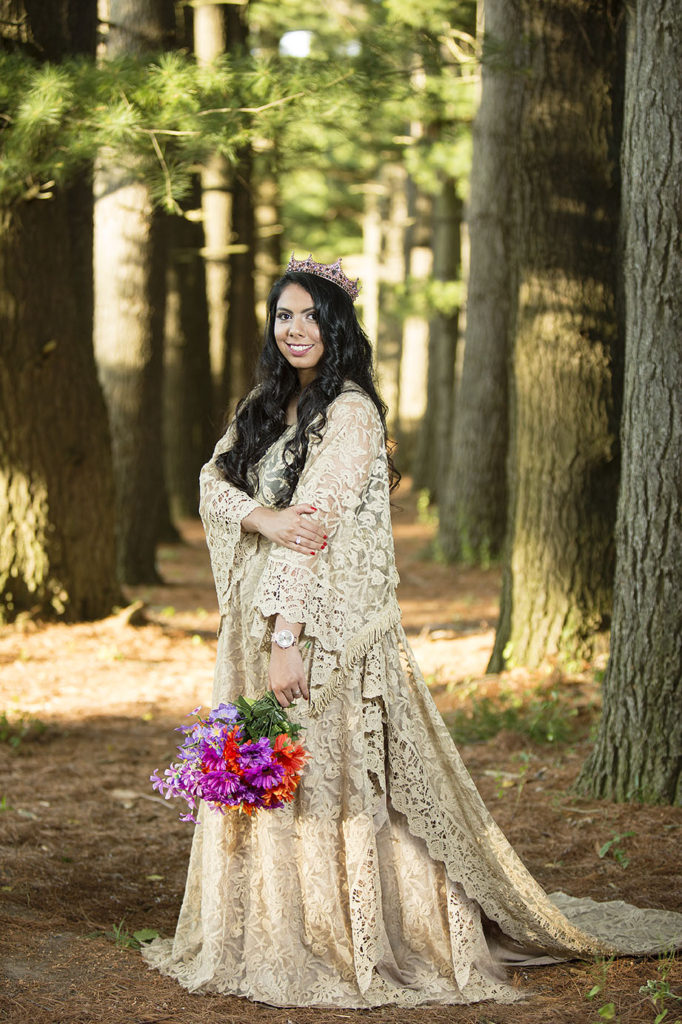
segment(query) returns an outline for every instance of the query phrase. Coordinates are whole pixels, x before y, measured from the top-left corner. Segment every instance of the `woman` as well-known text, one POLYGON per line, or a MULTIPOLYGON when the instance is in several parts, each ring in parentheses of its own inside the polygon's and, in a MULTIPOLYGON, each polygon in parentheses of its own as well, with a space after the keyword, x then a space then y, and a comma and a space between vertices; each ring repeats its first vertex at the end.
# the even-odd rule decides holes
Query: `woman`
POLYGON ((146 960, 190 989, 235 994, 277 1005, 326 1005, 358 1007, 519 999, 520 993, 505 982, 501 964, 546 963, 579 955, 653 952, 682 942, 682 916, 614 905, 547 895, 528 873, 486 810, 435 707, 400 626, 389 504, 389 483, 395 476, 387 453, 384 409, 373 384, 371 349, 352 308, 358 290, 339 267, 293 259, 271 293, 259 385, 240 405, 235 419, 202 473, 201 507, 222 616, 212 705, 272 688, 280 703, 305 725, 305 743, 312 755, 293 805, 252 817, 201 811, 192 849, 186 892, 174 941, 158 941, 145 951, 146 960))

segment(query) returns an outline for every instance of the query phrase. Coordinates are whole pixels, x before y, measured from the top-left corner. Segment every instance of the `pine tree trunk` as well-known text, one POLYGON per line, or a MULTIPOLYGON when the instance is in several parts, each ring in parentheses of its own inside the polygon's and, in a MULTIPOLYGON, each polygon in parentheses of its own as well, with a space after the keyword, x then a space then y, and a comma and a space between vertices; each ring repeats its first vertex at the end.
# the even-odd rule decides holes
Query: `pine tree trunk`
MULTIPOLYGON (((198 511, 198 481, 200 468, 210 454, 212 439, 218 431, 211 418, 211 382, 208 337, 208 317, 204 265, 200 254, 203 242, 202 224, 184 217, 171 217, 168 226, 171 242, 167 270, 166 331, 164 355, 164 443, 166 475, 172 514, 175 518, 194 517, 198 511)), ((199 202, 199 188, 195 199, 199 202)))
MULTIPOLYGON (((96 180, 95 229, 95 350, 110 417, 116 483, 117 537, 119 574, 126 583, 137 584, 157 581, 155 553, 166 500, 163 469, 162 415, 162 387, 165 269, 165 250, 162 215, 154 211, 149 188, 103 154, 96 180)), ((111 57, 161 48, 169 42, 173 10, 168 0, 110 0, 110 26, 106 54, 111 57)))
POLYGON ((615 264, 618 206, 617 154, 620 118, 616 84, 621 74, 620 0, 605 5, 588 0, 555 0, 542 6, 522 0, 523 33, 529 47, 519 145, 521 188, 518 264, 520 292, 513 360, 512 425, 509 487, 510 530, 503 606, 490 671, 512 664, 538 665, 545 656, 556 654, 568 661, 592 656, 596 634, 609 624, 614 563, 613 533, 618 473, 617 444, 617 369, 621 348, 616 305, 615 264))
MULTIPOLYGON (((400 368, 398 421, 399 425, 398 437, 403 464, 412 464, 415 456, 419 426, 427 409, 429 323, 421 309, 417 308, 406 317, 403 323, 400 368)), ((408 226, 405 237, 406 255, 405 261, 408 279, 405 283, 412 288, 423 286, 432 274, 433 258, 431 231, 431 198, 418 190, 414 182, 408 178, 406 183, 408 199, 408 226)))
POLYGON ((252 175, 252 159, 249 150, 244 150, 234 171, 232 189, 232 236, 229 279, 229 304, 226 328, 226 350, 227 354, 223 392, 229 399, 230 408, 234 407, 252 386, 254 371, 261 345, 256 314, 255 281, 255 252, 256 246, 254 204, 251 181, 252 175))
MULTIPOLYGON (((282 273, 283 257, 281 249, 282 226, 281 219, 281 202, 278 171, 278 156, 276 144, 271 140, 260 140, 260 149, 256 158, 255 203, 254 214, 256 229, 255 288, 257 308, 262 309, 272 286, 282 273)), ((260 334, 264 328, 263 324, 258 326, 260 334)))
MULTIPOLYGON (((453 412, 455 379, 455 361, 457 345, 459 311, 456 307, 452 312, 438 312, 429 321, 427 400, 426 412, 420 423, 416 456, 413 465, 413 487, 428 490, 431 501, 439 503, 442 493, 442 482, 446 477, 450 456, 450 441, 453 412)), ((454 179, 447 179, 433 202, 432 221, 433 256, 433 279, 440 282, 455 282, 459 279, 460 261, 462 204, 457 194, 454 179)))
MULTIPOLYGON (((50 199, 0 206, 0 513, 0 621, 9 621, 26 612, 71 620, 96 618, 108 614, 119 597, 115 567, 113 477, 106 412, 96 373, 92 347, 92 199, 90 187, 81 181, 50 199)), ((55 61, 69 53, 95 53, 95 10, 78 15, 75 3, 63 2, 49 12, 33 12, 19 4, 0 0, 0 41, 55 61)))
MULTIPOLYGON (((216 422, 222 422, 231 404, 243 394, 250 365, 248 357, 243 358, 242 335, 244 320, 242 306, 246 302, 231 281, 232 274, 236 272, 242 287, 249 284, 248 265, 250 261, 251 295, 254 296, 253 273, 255 253, 234 252, 244 244, 238 241, 239 234, 250 233, 254 237, 253 216, 253 202, 249 192, 245 198, 240 181, 235 181, 235 171, 222 154, 214 154, 206 163, 202 171, 202 205, 204 225, 207 292, 210 332, 210 355, 213 384, 213 417, 216 422), (235 327, 230 326, 232 300, 236 303, 235 327)), ((245 14, 248 4, 221 3, 210 0, 206 3, 197 3, 194 9, 194 29, 195 53, 200 64, 208 64, 225 54, 245 45, 247 36, 245 14)), ((259 346, 255 337, 253 343, 258 350, 259 346)), ((255 324, 255 298, 253 320, 255 324)))
MULTIPOLYGON (((402 321, 396 309, 396 290, 403 285, 407 274, 406 263, 405 226, 407 219, 407 196, 406 173, 401 165, 390 164, 382 168, 381 183, 385 188, 383 228, 381 279, 379 289, 379 303, 380 315, 376 340, 377 373, 381 394, 388 408, 387 423, 389 433, 395 438, 399 432, 400 374, 402 351, 402 321)), ((405 467, 404 453, 400 450, 398 457, 400 464, 405 467)))
POLYGON ((682 231, 682 155, 679 132, 682 121, 682 10, 676 0, 639 0, 629 17, 623 151, 623 210, 626 353, 622 438, 622 473, 617 522, 617 559, 610 658, 604 680, 604 709, 595 748, 581 774, 580 785, 584 792, 614 799, 682 805, 682 631, 680 627, 680 596, 682 589, 682 356, 682 257, 679 242, 682 231))
POLYGON ((507 510, 506 464, 508 435, 508 360, 516 307, 516 286, 514 256, 517 167, 516 157, 522 83, 520 71, 520 17, 517 0, 486 0, 481 100, 475 123, 470 197, 466 213, 470 240, 470 262, 467 295, 465 346, 452 435, 452 459, 445 475, 439 521, 439 544, 447 560, 486 564, 501 554, 505 534, 507 510))

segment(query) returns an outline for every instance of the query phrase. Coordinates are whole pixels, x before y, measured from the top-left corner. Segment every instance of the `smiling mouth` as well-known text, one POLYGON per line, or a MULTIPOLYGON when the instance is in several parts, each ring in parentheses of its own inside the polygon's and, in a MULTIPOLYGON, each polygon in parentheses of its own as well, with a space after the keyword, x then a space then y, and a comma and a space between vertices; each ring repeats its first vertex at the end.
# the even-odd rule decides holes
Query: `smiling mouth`
POLYGON ((300 355, 304 354, 312 349, 313 345, 312 344, 306 345, 295 345, 287 342, 287 346, 292 354, 296 355, 300 355))

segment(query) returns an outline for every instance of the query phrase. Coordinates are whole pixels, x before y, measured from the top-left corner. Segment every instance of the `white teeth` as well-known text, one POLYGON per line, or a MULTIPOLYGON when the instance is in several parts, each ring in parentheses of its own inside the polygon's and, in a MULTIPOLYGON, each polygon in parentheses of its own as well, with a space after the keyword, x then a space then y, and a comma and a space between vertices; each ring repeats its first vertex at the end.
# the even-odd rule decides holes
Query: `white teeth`
POLYGON ((310 345, 298 345, 288 344, 293 353, 299 354, 313 347, 310 345))

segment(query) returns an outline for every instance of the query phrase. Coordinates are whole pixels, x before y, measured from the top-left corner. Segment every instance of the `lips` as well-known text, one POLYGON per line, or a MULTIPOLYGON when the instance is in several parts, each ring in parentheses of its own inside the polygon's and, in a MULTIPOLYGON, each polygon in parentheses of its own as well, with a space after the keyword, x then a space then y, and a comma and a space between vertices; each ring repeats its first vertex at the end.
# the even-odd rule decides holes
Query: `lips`
POLYGON ((314 347, 312 344, 306 345, 295 345, 291 343, 287 343, 287 347, 293 355, 303 355, 310 351, 314 347))

